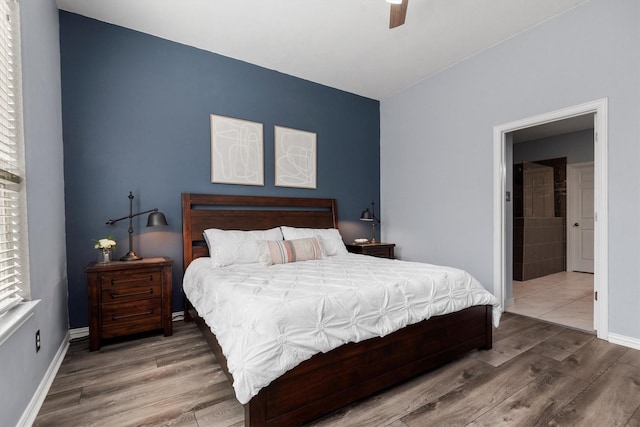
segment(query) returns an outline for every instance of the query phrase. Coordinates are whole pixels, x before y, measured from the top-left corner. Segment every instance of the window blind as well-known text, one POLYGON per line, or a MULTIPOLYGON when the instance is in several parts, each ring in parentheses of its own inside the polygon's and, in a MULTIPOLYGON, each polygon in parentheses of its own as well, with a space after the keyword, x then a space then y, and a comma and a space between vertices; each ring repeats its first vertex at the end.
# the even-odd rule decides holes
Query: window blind
POLYGON ((16 0, 0 0, 0 16, 2 23, 0 30, 0 317, 23 300, 22 249, 21 245, 27 245, 21 225, 23 208, 21 194, 24 188, 23 179, 21 105, 21 76, 19 55, 20 51, 19 40, 19 19, 16 0))

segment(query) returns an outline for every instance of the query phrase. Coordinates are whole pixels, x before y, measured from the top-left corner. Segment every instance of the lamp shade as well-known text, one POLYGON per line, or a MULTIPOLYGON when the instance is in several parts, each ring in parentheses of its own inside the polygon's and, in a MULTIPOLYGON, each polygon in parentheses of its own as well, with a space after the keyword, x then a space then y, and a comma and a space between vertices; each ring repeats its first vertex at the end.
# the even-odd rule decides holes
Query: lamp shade
POLYGON ((168 224, 166 220, 165 215, 160 212, 157 211, 150 213, 148 217, 147 227, 162 226, 167 226, 168 224))
POLYGON ((365 221, 373 221, 374 219, 374 217, 371 211, 367 208, 367 209, 363 211, 361 215, 360 220, 365 221))

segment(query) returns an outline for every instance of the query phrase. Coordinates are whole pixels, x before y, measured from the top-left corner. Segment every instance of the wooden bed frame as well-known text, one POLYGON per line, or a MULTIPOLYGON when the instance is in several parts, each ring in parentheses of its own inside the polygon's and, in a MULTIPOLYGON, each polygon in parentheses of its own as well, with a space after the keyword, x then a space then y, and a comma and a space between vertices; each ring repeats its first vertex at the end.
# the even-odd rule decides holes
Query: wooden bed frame
MULTIPOLYGON (((455 313, 437 317, 406 327, 387 336, 344 345, 329 352, 317 354, 280 377, 264 388, 245 405, 245 426, 278 426, 299 425, 321 417, 357 400, 444 364, 476 348, 492 349, 492 306, 471 307, 455 313)), ((209 254, 201 232, 208 228, 249 230, 254 229, 266 229, 283 225, 298 227, 329 228, 338 226, 336 203, 334 199, 296 198, 214 195, 182 193, 184 269, 195 259, 209 254)), ((233 381, 224 356, 216 338, 185 297, 185 321, 195 320, 228 378, 233 381)))

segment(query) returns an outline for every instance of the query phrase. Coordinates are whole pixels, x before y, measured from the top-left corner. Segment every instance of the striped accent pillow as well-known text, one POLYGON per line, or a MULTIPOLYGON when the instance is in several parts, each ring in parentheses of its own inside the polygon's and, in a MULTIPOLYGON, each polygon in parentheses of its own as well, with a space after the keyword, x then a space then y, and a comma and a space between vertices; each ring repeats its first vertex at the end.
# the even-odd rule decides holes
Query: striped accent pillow
POLYGON ((319 241, 316 237, 290 240, 266 241, 271 258, 273 264, 281 264, 309 260, 319 260, 325 258, 322 248, 319 241))

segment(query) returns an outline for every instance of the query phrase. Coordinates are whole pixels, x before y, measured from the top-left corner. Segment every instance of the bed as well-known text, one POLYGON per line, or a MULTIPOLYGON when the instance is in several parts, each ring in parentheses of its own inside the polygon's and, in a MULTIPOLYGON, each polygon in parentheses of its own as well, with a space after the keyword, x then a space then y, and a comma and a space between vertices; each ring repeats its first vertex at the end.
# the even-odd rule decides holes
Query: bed
MULTIPOLYGON (((409 325, 387 335, 344 344, 332 350, 316 354, 286 372, 271 382, 244 404, 246 426, 276 426, 299 425, 321 417, 360 399, 442 365, 475 349, 492 349, 492 304, 472 306, 450 314, 440 315, 409 325)), ((264 230, 283 225, 319 229, 338 228, 336 203, 334 199, 215 195, 182 193, 184 269, 199 258, 209 256, 208 246, 203 236, 203 231, 212 228, 227 230, 264 230)), ((195 321, 230 381, 234 380, 219 341, 185 295, 185 321, 195 321)))

